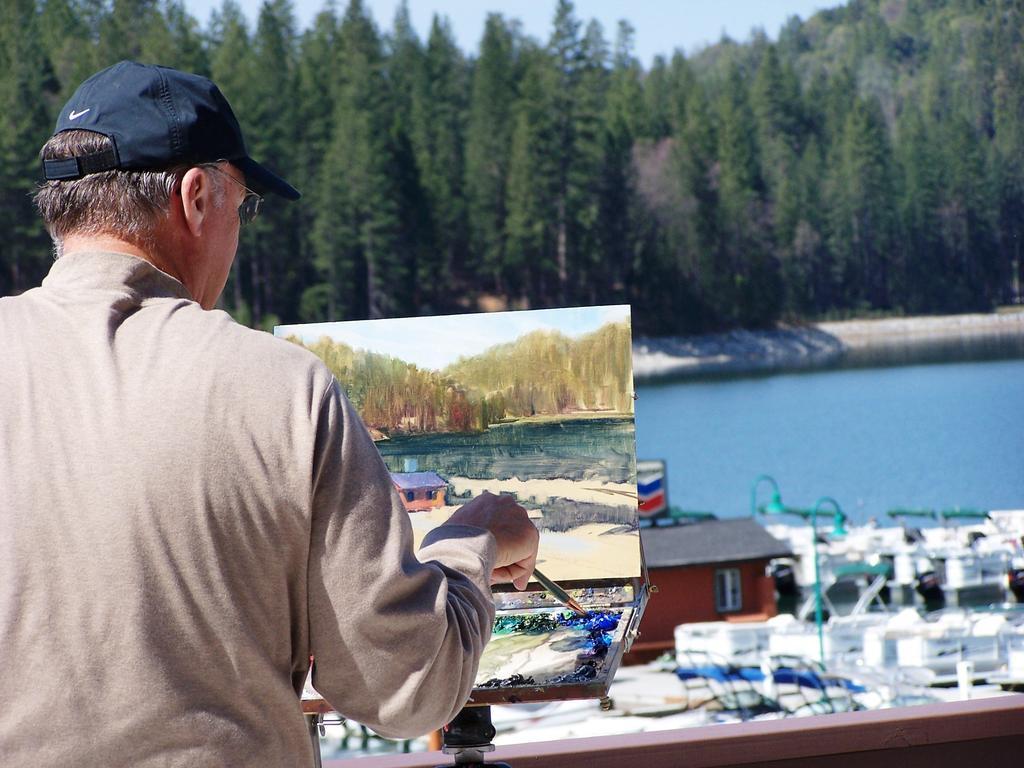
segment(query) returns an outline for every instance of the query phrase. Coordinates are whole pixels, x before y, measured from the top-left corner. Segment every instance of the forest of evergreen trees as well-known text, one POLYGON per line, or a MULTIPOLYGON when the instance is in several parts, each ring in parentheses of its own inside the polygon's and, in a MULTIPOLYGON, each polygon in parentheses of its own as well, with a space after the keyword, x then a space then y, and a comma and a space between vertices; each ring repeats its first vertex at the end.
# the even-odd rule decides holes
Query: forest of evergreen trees
POLYGON ((620 415, 633 413, 630 332, 629 323, 609 323, 576 339, 554 331, 536 331, 473 356, 462 358, 441 371, 428 370, 394 357, 350 346, 326 336, 307 344, 293 335, 288 340, 306 348, 322 359, 338 380, 364 423, 378 434, 481 431, 498 422, 539 416, 566 416, 588 411, 620 415))
POLYGON ((687 57, 677 52, 643 67, 633 54, 633 32, 627 21, 612 31, 586 20, 569 0, 559 0, 548 40, 526 37, 514 19, 489 16, 477 51, 461 52, 445 19, 436 17, 424 40, 412 29, 407 8, 379 28, 359 0, 326 5, 308 29, 298 29, 289 0, 267 0, 252 20, 229 0, 205 24, 188 15, 180 0, 4 0, 0 37, 0 295, 26 290, 44 277, 52 255, 29 198, 40 176, 37 154, 67 96, 91 72, 125 57, 208 74, 220 85, 243 123, 251 154, 282 174, 305 193, 298 205, 270 199, 261 218, 245 231, 223 303, 240 321, 252 325, 470 311, 480 308, 631 303, 636 331, 653 334, 691 332, 829 316, 983 310, 1020 300, 1024 205, 1024 15, 1020 0, 860 0, 786 24, 775 43, 759 32, 743 44, 725 40, 687 57))

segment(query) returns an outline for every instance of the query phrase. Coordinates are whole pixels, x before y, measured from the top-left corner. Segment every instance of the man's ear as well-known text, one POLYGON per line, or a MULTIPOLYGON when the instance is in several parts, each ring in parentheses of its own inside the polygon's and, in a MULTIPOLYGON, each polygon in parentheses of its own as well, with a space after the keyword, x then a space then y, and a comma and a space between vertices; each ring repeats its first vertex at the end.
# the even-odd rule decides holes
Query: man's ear
POLYGON ((190 232, 194 237, 200 236, 208 216, 212 215, 214 206, 213 181, 210 175, 203 168, 193 167, 188 170, 182 178, 179 187, 183 217, 190 232))

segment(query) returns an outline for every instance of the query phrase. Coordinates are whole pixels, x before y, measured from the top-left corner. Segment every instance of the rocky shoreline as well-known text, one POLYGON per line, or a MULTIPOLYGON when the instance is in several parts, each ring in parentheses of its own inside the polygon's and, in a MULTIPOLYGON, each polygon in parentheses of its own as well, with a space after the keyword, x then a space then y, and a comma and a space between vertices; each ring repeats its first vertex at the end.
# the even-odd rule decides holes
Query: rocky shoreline
POLYGON ((638 338, 633 342, 633 367, 636 380, 642 381, 712 375, 724 375, 808 369, 839 365, 851 356, 883 353, 888 349, 902 349, 987 340, 1004 340, 1024 346, 1024 311, 995 314, 976 314, 844 321, 760 331, 734 331, 726 333, 682 337, 638 338))

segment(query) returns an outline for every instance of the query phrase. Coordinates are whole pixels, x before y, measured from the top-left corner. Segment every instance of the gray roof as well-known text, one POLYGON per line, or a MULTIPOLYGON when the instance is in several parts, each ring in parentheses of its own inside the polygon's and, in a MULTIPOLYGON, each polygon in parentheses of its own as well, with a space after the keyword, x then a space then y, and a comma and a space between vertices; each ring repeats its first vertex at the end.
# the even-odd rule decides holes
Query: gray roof
POLYGON ((390 474, 394 484, 400 490, 433 489, 443 487, 447 484, 446 480, 433 471, 427 471, 423 472, 415 472, 407 473, 391 472, 390 474))
POLYGON ((646 528, 640 529, 645 558, 648 567, 684 566, 764 559, 787 556, 793 554, 788 546, 771 535, 752 518, 712 520, 688 524, 646 528))

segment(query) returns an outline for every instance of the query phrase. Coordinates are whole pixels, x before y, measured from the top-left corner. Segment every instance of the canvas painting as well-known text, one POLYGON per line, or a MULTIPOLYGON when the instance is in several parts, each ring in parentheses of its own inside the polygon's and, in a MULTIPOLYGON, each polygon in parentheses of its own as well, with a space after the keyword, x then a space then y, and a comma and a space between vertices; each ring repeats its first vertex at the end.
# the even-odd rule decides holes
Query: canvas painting
POLYGON ((572 583, 641 577, 637 498, 629 307, 610 306, 284 326, 274 333, 306 347, 323 359, 338 379, 372 435, 412 522, 417 542, 461 505, 484 491, 511 494, 526 508, 541 532, 538 568, 554 581, 572 583))

